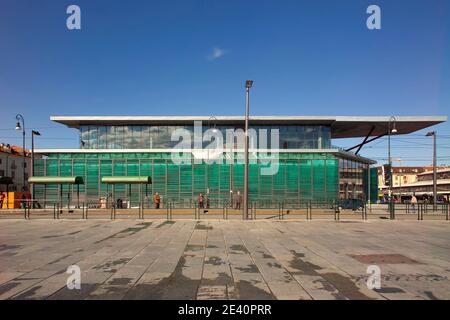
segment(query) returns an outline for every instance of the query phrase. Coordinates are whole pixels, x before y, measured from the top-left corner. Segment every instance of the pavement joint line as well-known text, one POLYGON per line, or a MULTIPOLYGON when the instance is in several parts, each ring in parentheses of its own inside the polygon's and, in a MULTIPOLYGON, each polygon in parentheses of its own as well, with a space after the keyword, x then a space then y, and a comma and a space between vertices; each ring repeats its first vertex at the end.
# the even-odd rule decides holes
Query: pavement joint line
MULTIPOLYGON (((32 287, 38 285, 56 275, 60 273, 61 270, 59 270, 49 276, 45 278, 42 278, 41 281, 39 281, 31 286, 12 296, 11 298, 13 298, 22 294, 27 291, 32 287)), ((80 257, 81 260, 79 260, 75 263, 71 263, 70 265, 79 264, 86 259, 80 257)), ((83 257, 89 256, 89 257, 102 250, 102 248, 99 248, 95 253, 91 254, 93 253, 89 254, 88 253, 83 257)), ((50 296, 57 293, 59 291, 65 287, 65 285, 62 286, 62 287, 51 294, 50 296)), ((76 250, 71 253, 73 253, 77 252, 77 250, 76 250)), ((106 259, 101 262, 108 260, 106 259)), ((123 228, 123 226, 120 227, 123 228)), ((94 242, 93 246, 95 244, 94 242)))

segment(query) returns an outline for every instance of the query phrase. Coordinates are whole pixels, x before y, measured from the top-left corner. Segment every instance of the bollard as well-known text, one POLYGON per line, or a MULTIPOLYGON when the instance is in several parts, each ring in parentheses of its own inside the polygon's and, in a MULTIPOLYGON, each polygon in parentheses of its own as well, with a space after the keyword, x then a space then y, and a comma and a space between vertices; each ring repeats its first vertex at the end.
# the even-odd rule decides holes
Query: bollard
POLYGON ((391 211, 391 220, 395 220, 395 202, 392 202, 391 211))
POLYGON ((421 220, 423 220, 424 204, 419 204, 418 207, 418 218, 419 222, 421 220))
POLYGON ((280 221, 281 219, 281 203, 278 203, 278 217, 280 221))
POLYGON ((364 202, 363 209, 364 220, 367 220, 367 206, 364 202))
POLYGON ((307 206, 307 220, 312 220, 312 205, 311 201, 308 201, 307 206))
POLYGON ((198 220, 197 215, 197 204, 194 204, 194 216, 196 220, 198 220))
POLYGON ((169 203, 166 203, 166 219, 169 220, 169 203))

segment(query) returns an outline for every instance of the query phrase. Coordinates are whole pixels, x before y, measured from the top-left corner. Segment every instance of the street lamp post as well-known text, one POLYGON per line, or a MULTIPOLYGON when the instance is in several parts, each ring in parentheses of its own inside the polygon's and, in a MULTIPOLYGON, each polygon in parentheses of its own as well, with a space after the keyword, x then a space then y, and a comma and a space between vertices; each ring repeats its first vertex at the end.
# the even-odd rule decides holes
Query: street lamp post
POLYGON ((22 131, 23 143, 23 159, 22 163, 23 175, 23 182, 22 191, 25 191, 25 186, 26 182, 25 175, 25 161, 26 157, 25 144, 25 125, 23 116, 21 114, 17 114, 16 117, 17 122, 16 127, 15 129, 19 131, 21 130, 22 131))
MULTIPOLYGON (((33 176, 34 174, 35 163, 34 146, 34 135, 39 136, 41 135, 38 131, 32 130, 31 135, 31 169, 30 176, 33 176)), ((34 207, 35 194, 34 185, 31 185, 31 191, 32 195, 33 207, 34 207)))
POLYGON ((433 136, 433 211, 436 211, 437 207, 437 163, 436 144, 436 131, 432 131, 427 133, 426 136, 433 136))
POLYGON ((393 161, 398 162, 400 167, 398 171, 399 189, 400 202, 401 202, 402 196, 402 178, 405 177, 401 174, 399 173, 402 173, 402 161, 404 161, 400 158, 396 158, 398 159, 394 159, 393 161))
MULTIPOLYGON (((397 133, 396 124, 396 119, 393 115, 389 118, 388 127, 388 160, 390 175, 389 173, 390 178, 389 185, 389 191, 388 193, 390 206, 392 207, 392 193, 393 179, 393 175, 391 153, 391 133, 397 133), (390 125, 393 124, 393 126, 390 125)), ((390 209, 390 218, 393 219, 392 209, 391 211, 390 209)))
MULTIPOLYGON (((206 194, 209 199, 210 188, 209 187, 209 173, 208 168, 210 160, 210 149, 208 146, 207 151, 207 158, 206 169, 206 185, 207 187, 206 194)), ((212 127, 211 126, 210 124, 212 119, 217 121, 217 118, 213 116, 210 116, 208 120, 208 128, 212 127)), ((214 133, 218 132, 217 131, 215 122, 212 123, 214 123, 213 132, 214 133)))
POLYGON ((248 219, 248 175, 249 149, 248 151, 249 145, 248 129, 249 123, 249 91, 252 86, 253 82, 252 80, 247 80, 245 85, 246 89, 246 99, 245 122, 245 128, 244 161, 244 202, 243 211, 244 219, 248 219))

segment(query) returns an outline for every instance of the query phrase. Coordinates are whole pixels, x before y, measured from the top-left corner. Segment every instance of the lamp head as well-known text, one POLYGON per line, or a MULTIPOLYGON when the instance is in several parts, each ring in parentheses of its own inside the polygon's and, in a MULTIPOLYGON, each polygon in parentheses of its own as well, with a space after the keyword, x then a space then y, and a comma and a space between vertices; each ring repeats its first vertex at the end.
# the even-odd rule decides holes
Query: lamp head
POLYGON ((428 132, 426 135, 427 137, 432 136, 436 135, 435 134, 435 133, 433 130, 432 132, 428 132))
POLYGON ((398 132, 396 128, 394 127, 391 132, 392 133, 397 133, 398 132))
POLYGON ((40 132, 33 130, 32 129, 32 134, 35 135, 40 136, 41 135, 40 132))
POLYGON ((15 130, 21 130, 21 127, 20 122, 17 122, 16 125, 15 130))
POLYGON ((245 83, 246 88, 251 88, 253 83, 253 80, 246 80, 246 85, 245 83))

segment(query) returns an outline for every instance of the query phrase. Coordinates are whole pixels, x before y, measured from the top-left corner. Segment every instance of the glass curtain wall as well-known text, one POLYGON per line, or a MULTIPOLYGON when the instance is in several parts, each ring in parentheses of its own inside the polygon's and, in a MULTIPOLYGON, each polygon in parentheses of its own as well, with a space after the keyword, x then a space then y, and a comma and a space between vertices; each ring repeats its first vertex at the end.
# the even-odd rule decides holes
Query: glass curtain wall
MULTIPOLYGON (((132 205, 138 206, 139 200, 158 192, 162 197, 164 203, 170 202, 179 207, 188 207, 194 205, 199 193, 209 194, 211 207, 221 207, 230 203, 233 192, 243 192, 244 164, 220 164, 192 163, 179 165, 173 164, 169 154, 126 153, 128 154, 63 154, 46 159, 36 159, 35 174, 39 176, 66 176, 75 175, 84 177, 85 184, 80 186, 80 202, 90 202, 94 207, 101 197, 108 197, 106 185, 100 182, 102 176, 151 176, 152 184, 147 187, 147 194, 144 186, 132 185, 130 191, 127 185, 115 185, 115 198, 130 200, 132 205)), ((277 207, 278 203, 300 204, 310 201, 326 204, 336 199, 339 193, 339 161, 334 155, 321 153, 299 154, 281 154, 278 172, 274 175, 263 175, 261 169, 268 165, 260 162, 249 165, 249 200, 262 207, 277 207)), ((36 185, 35 191, 37 199, 57 202, 59 186, 55 185, 41 186, 36 185)), ((64 201, 76 201, 75 190, 64 189, 64 201)))
MULTIPOLYGON (((131 126, 80 126, 80 148, 85 149, 160 149, 173 148, 179 141, 171 141, 171 134, 177 129, 183 128, 191 132, 191 140, 193 137, 194 126, 131 126)), ((267 148, 271 148, 270 141, 270 130, 275 129, 279 129, 279 134, 280 138, 279 145, 279 149, 323 149, 330 148, 331 134, 329 126, 298 126, 294 125, 286 126, 267 126, 251 126, 251 129, 256 130, 256 139, 260 140, 260 130, 267 130, 267 148)), ((227 130, 243 129, 235 126, 213 126, 221 132, 225 141, 227 136, 227 130)), ((203 132, 211 128, 204 123, 203 127, 203 132)), ((204 142, 205 148, 210 142, 204 142)))
POLYGON ((343 158, 340 158, 339 161, 339 199, 356 199, 365 200, 366 194, 366 186, 368 165, 364 163, 355 160, 343 158))

